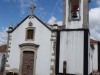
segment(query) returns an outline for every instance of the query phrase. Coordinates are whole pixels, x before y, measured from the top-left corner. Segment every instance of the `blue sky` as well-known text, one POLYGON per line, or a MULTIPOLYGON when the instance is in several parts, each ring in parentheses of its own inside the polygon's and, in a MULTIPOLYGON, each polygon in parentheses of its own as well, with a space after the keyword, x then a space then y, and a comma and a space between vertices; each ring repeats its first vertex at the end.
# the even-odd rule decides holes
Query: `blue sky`
MULTIPOLYGON (((31 13, 30 6, 32 3, 33 1, 36 7, 35 12, 34 12, 36 16, 42 20, 42 21, 47 22, 49 21, 47 20, 53 19, 53 20, 57 19, 58 23, 60 21, 62 21, 63 12, 62 8, 63 10, 63 0, 0 0, 0 40, 1 44, 3 39, 4 42, 4 40, 3 38, 7 37, 5 33, 7 32, 5 32, 7 29, 8 26, 9 28, 10 22, 13 22, 14 27, 21 21, 29 14, 31 13)), ((92 36, 90 36, 94 39, 100 40, 100 23, 99 19, 100 13, 100 0, 90 0, 92 1, 89 6, 89 12, 90 16, 89 14, 90 20, 90 28, 92 36)))
MULTIPOLYGON (((30 14, 31 10, 30 11, 30 6, 32 3, 33 2, 34 2, 37 8, 35 10, 35 15, 41 19, 45 22, 47 22, 52 16, 56 17, 58 21, 62 20, 62 15, 63 9, 62 11, 63 5, 63 0, 0 0, 0 11, 1 9, 0 14, 0 26, 3 27, 8 27, 11 21, 13 22, 14 26, 16 26, 16 24, 17 24, 24 18, 29 14, 30 14)), ((90 4, 90 9, 95 7, 97 6, 95 2, 97 1, 92 1, 90 4)))
MULTIPOLYGON (((15 27, 17 23, 18 23, 29 14, 30 14, 31 10, 30 9, 30 5, 32 4, 33 0, 0 0, 0 11, 1 9, 0 16, 0 26, 4 27, 8 27, 11 21, 12 21, 14 25, 15 27)), ((57 20, 62 20, 62 10, 63 0, 48 0, 50 1, 46 0, 34 0, 34 4, 35 4, 37 8, 36 7, 34 14, 35 12, 35 15, 41 19, 45 22, 46 22, 53 16, 57 18, 57 20)))

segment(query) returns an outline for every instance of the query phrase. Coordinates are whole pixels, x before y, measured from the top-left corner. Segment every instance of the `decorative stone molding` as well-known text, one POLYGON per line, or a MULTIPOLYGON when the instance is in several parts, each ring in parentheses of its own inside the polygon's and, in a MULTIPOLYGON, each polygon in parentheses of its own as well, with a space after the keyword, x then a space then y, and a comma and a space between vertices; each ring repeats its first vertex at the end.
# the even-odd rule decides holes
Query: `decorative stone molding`
POLYGON ((6 55, 7 59, 9 56, 7 53, 6 55))
POLYGON ((35 34, 36 28, 34 27, 30 27, 32 26, 26 28, 26 36, 25 41, 30 41, 28 40, 33 41, 35 40, 35 34), (28 37, 27 32, 28 34, 28 30, 33 30, 33 38, 32 39, 26 38, 28 37))
POLYGON ((20 64, 19 75, 22 75, 22 66, 23 62, 22 64, 23 60, 23 58, 24 54, 23 56, 24 52, 33 52, 34 54, 34 58, 33 56, 34 60, 33 73, 33 75, 35 75, 36 67, 36 63, 37 55, 37 51, 39 47, 39 45, 32 43, 24 43, 19 45, 20 49, 20 64))
POLYGON ((51 35, 51 37, 56 37, 56 35, 51 35))
POLYGON ((50 39, 50 41, 56 41, 56 39, 50 39))
POLYGON ((55 62, 55 59, 51 59, 51 62, 55 62))
POLYGON ((33 43, 22 43, 24 44, 20 44, 19 47, 23 47, 28 46, 38 48, 40 46, 33 43))
POLYGON ((32 27, 33 25, 34 24, 30 21, 28 26, 32 27))
POLYGON ((5 67, 10 67, 10 65, 9 64, 5 64, 5 67))
POLYGON ((52 47, 54 48, 52 48, 51 61, 50 74, 51 75, 55 75, 55 67, 56 63, 55 65, 56 52, 56 33, 52 33, 50 41, 54 44, 53 45, 52 47))
POLYGON ((7 50, 7 53, 11 52, 9 51, 11 50, 7 50))
POLYGON ((51 65, 51 70, 54 70, 55 66, 53 65, 51 65))
POLYGON ((7 58, 5 61, 6 62, 8 62, 7 58))

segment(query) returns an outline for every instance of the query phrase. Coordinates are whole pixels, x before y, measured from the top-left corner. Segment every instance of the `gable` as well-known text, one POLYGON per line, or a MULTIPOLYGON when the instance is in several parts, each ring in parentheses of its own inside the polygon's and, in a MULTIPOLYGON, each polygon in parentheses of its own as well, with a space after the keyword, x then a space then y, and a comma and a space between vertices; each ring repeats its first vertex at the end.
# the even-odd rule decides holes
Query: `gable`
MULTIPOLYGON (((12 31, 12 32, 16 30, 19 26, 29 18, 29 15, 26 17, 18 24, 17 25, 12 31)), ((42 24, 49 30, 51 31, 51 29, 42 21, 37 17, 34 15, 34 19, 35 18, 42 24)), ((32 17, 32 19, 33 19, 33 18, 32 17)))
POLYGON ((12 42, 10 43, 16 43, 14 44, 18 43, 19 40, 20 44, 28 41, 30 42, 34 42, 33 41, 38 44, 40 42, 37 40, 45 40, 45 39, 49 40, 51 36, 51 30, 47 27, 43 24, 45 23, 41 23, 36 17, 32 18, 28 17, 23 21, 13 30, 11 34, 12 38, 12 42), (28 34, 28 30, 32 30, 33 31, 32 35, 33 33, 33 38, 31 38, 31 41, 29 40, 31 35, 30 34, 29 32, 28 34), (32 26, 30 26, 30 23, 32 23, 32 26), (48 37, 45 37, 46 36, 48 37))

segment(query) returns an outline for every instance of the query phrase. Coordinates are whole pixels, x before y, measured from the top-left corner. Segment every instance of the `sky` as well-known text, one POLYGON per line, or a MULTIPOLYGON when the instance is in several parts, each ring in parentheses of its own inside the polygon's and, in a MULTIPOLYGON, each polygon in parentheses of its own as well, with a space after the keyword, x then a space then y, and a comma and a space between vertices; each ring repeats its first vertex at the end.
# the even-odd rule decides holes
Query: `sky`
MULTIPOLYGON (((63 13, 63 0, 0 0, 0 44, 6 43, 7 33, 6 34, 7 29, 10 25, 11 21, 12 22, 14 27, 19 23, 28 15, 32 12, 31 11, 30 7, 33 2, 34 2, 34 3, 36 7, 35 11, 34 9, 34 14, 44 22, 47 23, 51 23, 52 25, 54 21, 56 21, 60 24, 62 23, 63 13)), ((90 17, 89 21, 90 27, 89 25, 90 31, 92 40, 93 39, 100 40, 100 23, 99 19, 100 13, 100 0, 91 0, 91 2, 89 6, 89 19, 90 17)))

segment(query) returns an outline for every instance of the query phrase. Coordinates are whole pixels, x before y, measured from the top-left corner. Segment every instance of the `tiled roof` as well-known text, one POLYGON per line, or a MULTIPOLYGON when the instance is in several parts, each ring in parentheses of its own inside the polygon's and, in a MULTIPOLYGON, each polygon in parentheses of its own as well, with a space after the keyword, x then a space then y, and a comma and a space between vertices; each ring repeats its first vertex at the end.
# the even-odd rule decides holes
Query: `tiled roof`
POLYGON ((96 43, 100 42, 100 41, 95 40, 91 39, 90 38, 90 43, 96 43))
POLYGON ((7 48, 7 44, 3 44, 5 45, 0 46, 0 52, 6 52, 7 48))
POLYGON ((61 25, 55 24, 51 25, 47 23, 45 24, 52 29, 54 26, 57 26, 58 29, 62 29, 64 27, 61 25))
POLYGON ((99 43, 100 41, 95 40, 91 39, 90 40, 90 47, 93 49, 95 49, 94 44, 99 43))
POLYGON ((58 24, 58 28, 61 29, 63 28, 63 26, 59 25, 58 24))

